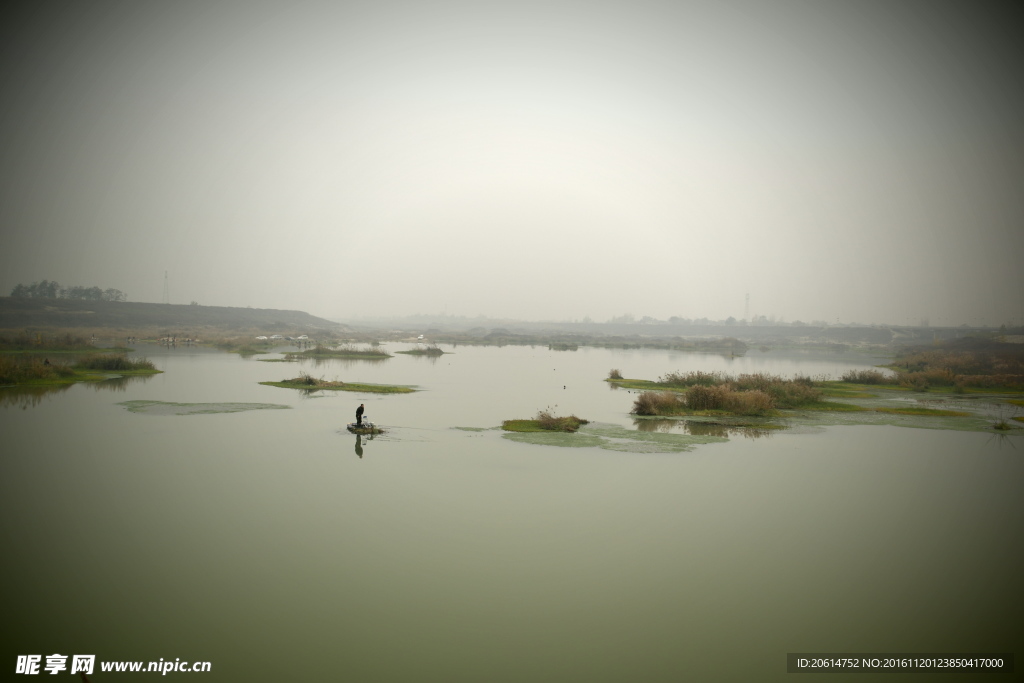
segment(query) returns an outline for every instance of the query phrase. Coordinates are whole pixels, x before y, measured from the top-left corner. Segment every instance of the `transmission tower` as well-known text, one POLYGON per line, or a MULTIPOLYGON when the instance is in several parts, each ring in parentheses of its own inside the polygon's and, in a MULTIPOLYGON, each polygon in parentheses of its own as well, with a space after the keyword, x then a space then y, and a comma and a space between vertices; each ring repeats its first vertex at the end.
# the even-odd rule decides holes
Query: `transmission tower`
POLYGON ((165 270, 164 282, 163 287, 163 298, 162 302, 165 304, 169 304, 169 285, 168 272, 165 270))

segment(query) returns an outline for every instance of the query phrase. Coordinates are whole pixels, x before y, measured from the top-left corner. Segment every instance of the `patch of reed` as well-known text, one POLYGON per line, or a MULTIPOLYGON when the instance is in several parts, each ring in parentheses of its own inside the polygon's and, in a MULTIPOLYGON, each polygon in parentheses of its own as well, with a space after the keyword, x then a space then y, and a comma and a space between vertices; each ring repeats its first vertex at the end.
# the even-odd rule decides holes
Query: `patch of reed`
POLYGON ((154 363, 145 358, 135 358, 129 359, 126 355, 92 354, 79 359, 75 365, 75 369, 88 370, 115 371, 156 370, 154 363))
POLYGON ((663 415, 661 416, 677 415, 685 412, 687 405, 683 396, 674 392, 666 392, 646 391, 640 393, 635 400, 633 408, 631 412, 638 415, 653 416, 663 415))
POLYGON ((721 372, 690 371, 684 374, 678 371, 665 374, 656 383, 668 386, 686 387, 695 385, 708 386, 716 386, 730 381, 729 376, 721 372))
POLYGON ((848 370, 841 378, 843 382, 873 385, 895 384, 896 378, 885 374, 876 370, 848 370))

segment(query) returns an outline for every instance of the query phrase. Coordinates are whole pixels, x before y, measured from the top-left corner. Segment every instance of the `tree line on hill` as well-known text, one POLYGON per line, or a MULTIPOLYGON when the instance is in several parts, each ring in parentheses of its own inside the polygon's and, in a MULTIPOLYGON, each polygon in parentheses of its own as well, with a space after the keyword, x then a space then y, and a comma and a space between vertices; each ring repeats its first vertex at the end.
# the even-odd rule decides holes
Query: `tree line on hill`
POLYGON ((28 285, 19 284, 14 287, 10 296, 20 298, 39 298, 62 299, 96 301, 126 301, 126 294, 122 291, 114 288, 102 289, 96 286, 91 287, 75 286, 65 288, 55 281, 45 280, 28 285))

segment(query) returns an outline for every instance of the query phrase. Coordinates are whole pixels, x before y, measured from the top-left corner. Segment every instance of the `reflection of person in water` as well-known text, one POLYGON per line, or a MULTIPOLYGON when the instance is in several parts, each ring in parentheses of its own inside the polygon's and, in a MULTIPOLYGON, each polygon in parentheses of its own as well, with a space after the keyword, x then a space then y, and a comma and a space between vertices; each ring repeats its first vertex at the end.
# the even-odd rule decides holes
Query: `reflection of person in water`
POLYGON ((361 426, 361 422, 364 411, 364 404, 360 404, 356 411, 356 422, 357 426, 361 426))
POLYGON ((361 435, 357 435, 357 438, 355 444, 355 452, 360 459, 363 457, 363 450, 361 442, 361 435))

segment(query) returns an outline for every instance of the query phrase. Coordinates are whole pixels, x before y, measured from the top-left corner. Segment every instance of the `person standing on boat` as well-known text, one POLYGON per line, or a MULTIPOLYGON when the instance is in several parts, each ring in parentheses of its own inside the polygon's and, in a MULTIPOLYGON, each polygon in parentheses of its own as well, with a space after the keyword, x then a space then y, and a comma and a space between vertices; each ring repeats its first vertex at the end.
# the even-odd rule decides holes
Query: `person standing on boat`
POLYGON ((356 411, 356 421, 357 426, 361 426, 361 422, 364 411, 364 404, 360 404, 356 411))

